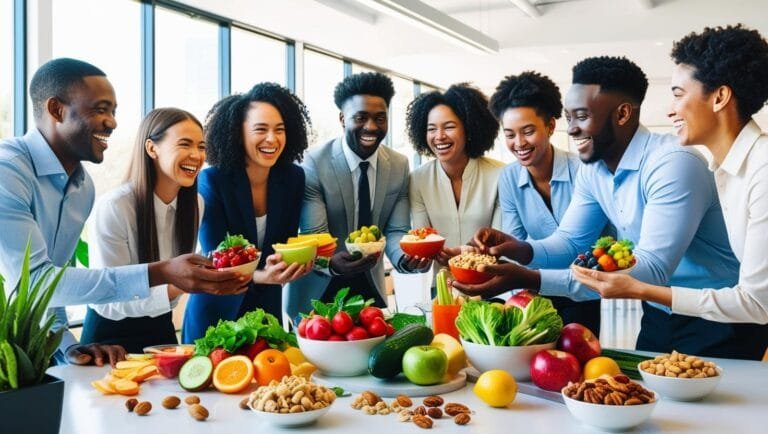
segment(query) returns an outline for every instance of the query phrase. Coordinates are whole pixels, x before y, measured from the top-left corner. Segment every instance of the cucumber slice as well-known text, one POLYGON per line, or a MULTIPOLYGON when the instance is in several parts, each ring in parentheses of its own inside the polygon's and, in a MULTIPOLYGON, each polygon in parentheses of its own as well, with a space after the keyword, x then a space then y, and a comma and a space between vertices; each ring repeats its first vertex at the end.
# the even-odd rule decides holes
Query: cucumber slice
POLYGON ((178 377, 180 386, 186 390, 192 392, 197 392, 208 388, 212 384, 213 364, 210 358, 206 356, 194 356, 184 363, 180 371, 178 377))

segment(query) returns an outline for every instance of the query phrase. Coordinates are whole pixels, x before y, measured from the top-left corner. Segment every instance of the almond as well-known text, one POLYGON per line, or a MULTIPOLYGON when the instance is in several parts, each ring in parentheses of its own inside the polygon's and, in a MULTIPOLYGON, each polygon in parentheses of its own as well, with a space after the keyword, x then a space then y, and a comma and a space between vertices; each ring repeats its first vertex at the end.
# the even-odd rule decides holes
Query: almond
POLYGON ((199 404, 200 402, 200 398, 196 395, 189 395, 191 396, 187 396, 184 401, 187 405, 199 404))
POLYGON ((209 413, 207 409, 203 406, 199 404, 192 404, 188 409, 189 414, 195 419, 199 421, 205 421, 209 417, 209 413))
POLYGON ((168 396, 163 399, 161 404, 164 408, 169 409, 174 409, 178 407, 180 405, 181 401, 178 397, 171 395, 172 396, 168 396))
POLYGON ((246 397, 239 402, 239 407, 244 410, 246 410, 250 409, 249 404, 249 399, 250 398, 246 397))
POLYGON ((152 408, 152 404, 147 401, 143 401, 145 402, 140 402, 135 406, 133 412, 140 416, 144 416, 148 414, 151 410, 152 408))
POLYGON ((378 394, 375 393, 367 390, 362 392, 362 396, 365 401, 367 401, 368 405, 374 406, 377 403, 382 400, 381 399, 378 394))
POLYGON ((134 411, 134 409, 139 402, 136 398, 129 398, 131 399, 126 400, 125 405, 128 411, 130 412, 134 411))

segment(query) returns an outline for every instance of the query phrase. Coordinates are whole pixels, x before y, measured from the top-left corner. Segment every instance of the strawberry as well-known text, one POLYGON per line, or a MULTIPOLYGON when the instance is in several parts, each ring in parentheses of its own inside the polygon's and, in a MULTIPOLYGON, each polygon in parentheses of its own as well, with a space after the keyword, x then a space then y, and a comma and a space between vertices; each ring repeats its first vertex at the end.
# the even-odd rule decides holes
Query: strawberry
POLYGON ((231 356, 231 353, 224 349, 219 347, 215 349, 208 355, 211 360, 214 368, 223 360, 231 356))

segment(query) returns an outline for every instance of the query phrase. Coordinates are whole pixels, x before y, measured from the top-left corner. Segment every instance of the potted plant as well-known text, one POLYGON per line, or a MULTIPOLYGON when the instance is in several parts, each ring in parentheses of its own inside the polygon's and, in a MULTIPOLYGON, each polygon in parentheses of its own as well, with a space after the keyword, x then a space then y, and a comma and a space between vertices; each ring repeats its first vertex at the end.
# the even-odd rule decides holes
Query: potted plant
POLYGON ((54 319, 52 315, 44 319, 50 299, 63 274, 64 268, 54 275, 51 267, 36 282, 32 282, 30 274, 30 261, 31 241, 28 241, 17 287, 6 296, 4 280, 0 275, 0 420, 3 426, 3 432, 16 433, 59 433, 63 400, 64 381, 46 374, 52 355, 61 341, 63 330, 51 332, 54 319), (29 411, 32 407, 46 409, 31 417, 29 411))

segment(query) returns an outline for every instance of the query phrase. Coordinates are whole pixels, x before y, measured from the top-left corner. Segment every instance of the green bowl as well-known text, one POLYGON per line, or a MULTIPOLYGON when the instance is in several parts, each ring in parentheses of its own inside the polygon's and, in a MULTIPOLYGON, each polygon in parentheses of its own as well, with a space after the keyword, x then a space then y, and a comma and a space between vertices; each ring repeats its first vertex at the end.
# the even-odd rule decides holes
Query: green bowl
POLYGON ((307 246, 293 248, 285 248, 283 247, 275 248, 275 252, 281 254, 284 262, 288 264, 298 263, 304 265, 313 260, 316 257, 317 245, 307 246))

